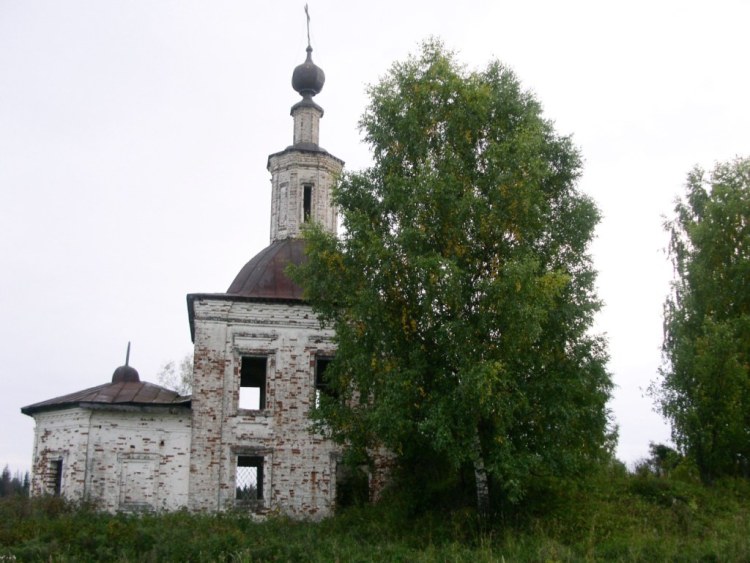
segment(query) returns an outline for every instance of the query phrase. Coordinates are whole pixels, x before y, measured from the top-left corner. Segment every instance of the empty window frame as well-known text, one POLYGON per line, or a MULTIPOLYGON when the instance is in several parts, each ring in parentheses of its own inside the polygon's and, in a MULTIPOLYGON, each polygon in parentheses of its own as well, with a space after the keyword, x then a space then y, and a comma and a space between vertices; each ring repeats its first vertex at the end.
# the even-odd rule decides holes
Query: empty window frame
POLYGON ((313 186, 310 184, 304 184, 303 187, 303 222, 307 222, 311 219, 312 200, 312 196, 313 186))
POLYGON ((336 478, 335 501, 337 508, 343 508, 353 506, 360 506, 368 502, 370 497, 369 483, 370 479, 370 475, 367 466, 351 467, 340 462, 337 462, 335 474, 336 478))
POLYGON ((242 357, 240 374, 239 409, 260 410, 266 409, 267 357, 257 356, 242 357))
POLYGON ((321 393, 335 398, 335 394, 329 384, 324 374, 333 358, 329 356, 316 356, 315 361, 315 407, 319 406, 321 393))
POLYGON ((48 486, 51 493, 56 496, 60 496, 62 489, 63 459, 55 459, 50 461, 49 466, 48 486))
POLYGON ((237 461, 236 474, 235 478, 236 500, 242 502, 251 502, 263 499, 263 474, 264 458, 261 456, 238 456, 237 461))

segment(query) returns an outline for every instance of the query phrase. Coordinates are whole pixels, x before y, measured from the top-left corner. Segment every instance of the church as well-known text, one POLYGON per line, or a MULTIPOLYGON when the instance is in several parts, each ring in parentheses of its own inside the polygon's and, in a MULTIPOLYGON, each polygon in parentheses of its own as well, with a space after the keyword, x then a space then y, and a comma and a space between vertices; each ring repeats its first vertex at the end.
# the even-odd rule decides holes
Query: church
MULTIPOLYGON (((310 430, 309 410, 315 408, 317 394, 324 392, 323 373, 336 352, 332 332, 322 327, 310 306, 303 299, 302 291, 285 273, 287 265, 304 261, 303 224, 314 221, 334 233, 337 227, 337 211, 332 202, 331 189, 344 163, 319 145, 319 125, 325 111, 312 99, 322 90, 326 75, 312 60, 312 49, 308 42, 306 60, 293 71, 292 86, 302 99, 292 106, 293 144, 269 156, 267 166, 271 176, 270 244, 243 266, 225 293, 196 293, 187 295, 188 318, 194 347, 193 396, 182 396, 166 388, 140 380, 138 372, 126 362, 102 385, 26 406, 20 410, 35 420, 31 495, 56 494, 69 499, 91 501, 107 511, 160 511, 186 508, 192 511, 248 510, 257 513, 279 512, 295 517, 316 519, 330 515, 335 507, 338 481, 345 475, 339 446, 310 430)), ((370 491, 377 489, 378 476, 370 475, 370 491)))

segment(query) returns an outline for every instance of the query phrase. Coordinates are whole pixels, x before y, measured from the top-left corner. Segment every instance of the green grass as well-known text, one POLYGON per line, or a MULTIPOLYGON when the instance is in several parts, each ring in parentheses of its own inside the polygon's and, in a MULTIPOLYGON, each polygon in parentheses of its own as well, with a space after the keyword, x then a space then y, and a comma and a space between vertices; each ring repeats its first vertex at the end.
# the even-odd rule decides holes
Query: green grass
POLYGON ((411 516, 397 501, 346 510, 333 518, 318 523, 300 522, 278 517, 259 522, 240 514, 198 515, 182 512, 166 514, 112 515, 98 513, 93 507, 69 504, 55 498, 28 499, 16 497, 0 499, 0 562, 11 561, 469 561, 750 561, 750 482, 739 480, 722 481, 709 489, 687 478, 658 478, 651 475, 630 475, 613 471, 579 483, 562 483, 530 492, 523 504, 501 512, 487 522, 480 522, 471 509, 440 510, 411 516))

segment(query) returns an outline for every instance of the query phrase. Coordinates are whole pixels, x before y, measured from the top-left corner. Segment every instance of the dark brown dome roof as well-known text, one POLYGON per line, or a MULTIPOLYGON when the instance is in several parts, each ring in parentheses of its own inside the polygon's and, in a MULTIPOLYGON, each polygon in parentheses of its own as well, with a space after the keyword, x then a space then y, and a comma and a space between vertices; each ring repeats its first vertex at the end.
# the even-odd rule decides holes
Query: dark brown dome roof
POLYGON ((112 383, 139 382, 140 380, 137 370, 126 364, 126 365, 118 367, 114 372, 112 378, 112 383))
POLYGON ((286 300, 303 300, 303 289, 286 276, 285 270, 289 264, 299 265, 306 261, 305 250, 305 241, 300 239, 286 239, 273 243, 260 252, 247 263, 240 271, 226 292, 229 295, 257 298, 279 299, 286 300))

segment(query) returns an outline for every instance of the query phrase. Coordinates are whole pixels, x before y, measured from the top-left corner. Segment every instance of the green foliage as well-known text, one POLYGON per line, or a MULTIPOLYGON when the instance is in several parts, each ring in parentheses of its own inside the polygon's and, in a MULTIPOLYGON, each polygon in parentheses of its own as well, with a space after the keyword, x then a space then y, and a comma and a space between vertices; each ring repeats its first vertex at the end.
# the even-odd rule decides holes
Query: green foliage
POLYGON ((649 446, 650 456, 636 465, 636 473, 644 475, 649 474, 659 477, 663 477, 668 476, 681 465, 685 466, 685 460, 677 451, 670 447, 663 444, 657 444, 652 442, 649 446))
POLYGON ((724 479, 707 489, 696 480, 680 481, 648 475, 630 475, 615 466, 589 475, 584 481, 568 481, 551 478, 534 484, 523 501, 513 506, 508 515, 480 521, 473 510, 447 510, 442 507, 414 515, 393 497, 376 506, 354 507, 333 518, 318 523, 272 518, 259 523, 241 512, 212 515, 181 512, 164 514, 114 515, 97 512, 93 506, 68 503, 58 497, 27 498, 11 497, 0 499, 0 561, 234 561, 354 561, 750 561, 750 482, 743 479, 724 479))
POLYGON ((688 175, 685 197, 676 202, 674 218, 664 226, 671 236, 669 250, 675 273, 671 293, 665 304, 665 327, 663 381, 653 391, 665 416, 671 421, 674 441, 696 464, 703 480, 710 482, 722 475, 750 475, 750 159, 738 159, 733 162, 718 164, 709 176, 697 168, 688 175))
POLYGON ((569 138, 558 136, 531 94, 524 92, 512 72, 495 61, 479 72, 467 72, 440 43, 427 42, 419 55, 394 65, 380 83, 370 88, 370 101, 360 125, 375 157, 372 169, 345 174, 334 192, 345 232, 340 239, 318 228, 307 231, 309 263, 292 273, 323 320, 336 330, 338 352, 326 375, 335 393, 323 398, 314 414, 319 429, 353 449, 358 460, 382 445, 395 454, 417 476, 426 464, 419 460, 441 458, 445 469, 457 477, 466 464, 482 463, 503 497, 519 500, 531 475, 574 473, 605 453, 609 383, 604 342, 588 333, 599 304, 594 293, 594 274, 587 248, 600 215, 592 201, 576 189, 581 158, 569 138))

